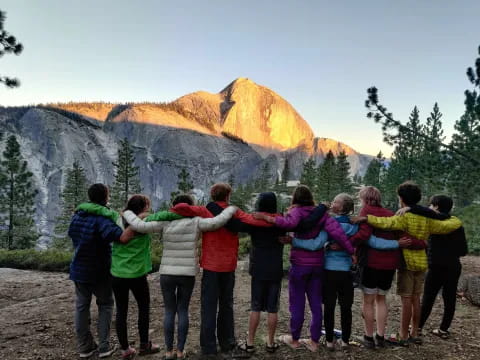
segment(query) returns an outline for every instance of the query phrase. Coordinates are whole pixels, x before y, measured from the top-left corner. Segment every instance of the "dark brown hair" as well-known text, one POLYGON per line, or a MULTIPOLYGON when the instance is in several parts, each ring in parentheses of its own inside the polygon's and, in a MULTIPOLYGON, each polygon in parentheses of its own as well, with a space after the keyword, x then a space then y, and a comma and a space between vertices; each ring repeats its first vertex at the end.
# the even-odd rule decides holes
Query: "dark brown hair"
POLYGON ((91 185, 88 190, 88 195, 90 202, 104 206, 108 205, 107 204, 109 191, 107 186, 103 184, 99 183, 98 183, 91 185))
POLYGON ((436 195, 431 197, 430 202, 431 205, 436 206, 438 207, 438 211, 445 214, 449 214, 453 206, 453 199, 445 195, 436 195))
POLYGON ((217 183, 212 186, 210 192, 211 197, 213 201, 225 201, 232 191, 232 189, 230 185, 225 183, 217 183))
POLYGON ((307 206, 313 206, 314 204, 313 196, 310 190, 307 186, 303 185, 298 185, 295 190, 293 194, 292 201, 292 205, 307 206))
POLYGON ((407 181, 403 183, 397 188, 397 193, 398 195, 407 206, 411 206, 415 205, 420 201, 422 196, 420 187, 418 185, 411 181, 407 181))
POLYGON ((194 205, 194 201, 193 197, 187 194, 180 194, 182 195, 177 195, 172 202, 172 206, 174 206, 180 203, 185 203, 189 205, 194 205))
POLYGON ((353 213, 354 211, 354 200, 349 194, 343 193, 336 195, 335 199, 339 198, 342 202, 342 214, 340 215, 348 215, 353 213))
POLYGON ((130 197, 128 201, 124 210, 129 210, 133 212, 137 215, 138 215, 143 212, 146 208, 150 207, 150 200, 147 196, 139 194, 135 194, 130 197))

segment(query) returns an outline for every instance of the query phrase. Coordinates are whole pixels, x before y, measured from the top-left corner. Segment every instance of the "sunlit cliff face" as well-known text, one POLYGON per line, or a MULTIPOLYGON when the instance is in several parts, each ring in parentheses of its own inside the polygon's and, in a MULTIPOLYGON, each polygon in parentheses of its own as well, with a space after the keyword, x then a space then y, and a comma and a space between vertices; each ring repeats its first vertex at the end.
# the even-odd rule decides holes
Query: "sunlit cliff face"
POLYGON ((63 109, 81 114, 100 121, 123 122, 131 122, 187 129, 211 135, 221 136, 222 132, 231 134, 249 143, 277 150, 287 150, 302 146, 308 154, 326 154, 330 149, 336 154, 343 150, 349 155, 355 153, 354 150, 334 140, 321 138, 315 140, 313 132, 308 124, 287 101, 270 89, 259 85, 246 78, 238 78, 219 93, 215 94, 201 91, 186 95, 169 104, 142 104, 120 105, 101 103, 74 103, 54 105, 63 109))

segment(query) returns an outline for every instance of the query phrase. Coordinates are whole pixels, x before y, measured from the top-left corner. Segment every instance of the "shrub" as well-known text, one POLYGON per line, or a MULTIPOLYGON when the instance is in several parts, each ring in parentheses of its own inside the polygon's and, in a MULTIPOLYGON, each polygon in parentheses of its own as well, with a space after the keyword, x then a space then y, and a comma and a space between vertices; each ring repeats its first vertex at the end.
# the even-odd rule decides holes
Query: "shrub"
POLYGON ((248 255, 250 251, 251 241, 250 236, 247 234, 245 234, 241 233, 239 239, 239 248, 238 253, 239 257, 242 257, 248 255))
POLYGON ((474 204, 461 209, 455 211, 455 215, 459 217, 463 222, 466 234, 469 249, 469 253, 480 255, 480 205, 474 204))
POLYGON ((0 250, 0 267, 6 267, 20 269, 47 271, 68 272, 72 256, 73 253, 59 250, 51 249, 43 251, 39 251, 32 249, 25 250, 0 250))

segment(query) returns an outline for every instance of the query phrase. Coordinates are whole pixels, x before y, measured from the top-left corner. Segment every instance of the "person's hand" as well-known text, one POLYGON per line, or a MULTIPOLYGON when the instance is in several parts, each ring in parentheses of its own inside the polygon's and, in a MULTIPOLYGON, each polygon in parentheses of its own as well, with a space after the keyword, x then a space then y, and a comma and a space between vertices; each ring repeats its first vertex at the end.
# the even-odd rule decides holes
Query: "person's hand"
POLYGON ((280 236, 278 239, 280 243, 285 244, 290 244, 292 241, 292 237, 288 235, 284 235, 286 236, 280 236))
POLYGON ((397 216, 402 216, 408 212, 411 211, 411 208, 407 206, 408 207, 404 207, 397 210, 396 215, 397 216))
POLYGON ((412 245, 412 239, 408 237, 403 237, 398 240, 399 246, 401 248, 407 248, 412 245))
POLYGON ((335 243, 329 245, 329 250, 336 251, 340 251, 344 249, 339 245, 340 244, 335 243))
POLYGON ((320 203, 327 207, 327 209, 330 209, 331 207, 331 202, 327 201, 320 203))
POLYGON ((355 266, 358 262, 358 259, 356 255, 354 253, 352 256, 352 262, 355 266))
POLYGON ((137 216, 141 219, 144 219, 150 215, 150 213, 146 212, 143 212, 137 216))
POLYGON ((365 216, 351 216, 350 218, 350 222, 353 224, 357 224, 367 222, 368 218, 365 216))
POLYGON ((252 213, 252 215, 255 219, 260 220, 266 220, 266 216, 267 217, 265 214, 259 213, 252 213))

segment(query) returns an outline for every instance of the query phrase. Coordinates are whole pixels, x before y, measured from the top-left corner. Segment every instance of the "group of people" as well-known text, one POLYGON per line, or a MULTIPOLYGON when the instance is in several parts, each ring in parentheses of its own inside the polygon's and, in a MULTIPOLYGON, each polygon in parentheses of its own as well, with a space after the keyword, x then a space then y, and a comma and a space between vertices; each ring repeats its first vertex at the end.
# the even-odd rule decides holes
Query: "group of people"
POLYGON ((449 197, 441 195, 432 197, 429 209, 418 205, 422 197, 420 189, 415 183, 405 182, 397 190, 401 209, 396 215, 381 206, 381 193, 374 187, 365 187, 358 193, 362 206, 358 216, 353 216, 354 200, 349 194, 338 194, 329 206, 323 204, 315 205, 312 193, 306 186, 300 185, 294 191, 291 205, 285 215, 278 214, 276 194, 269 192, 261 193, 256 201, 256 212, 249 214, 229 205, 232 188, 226 183, 213 184, 210 192, 211 202, 206 206, 196 206, 192 197, 185 194, 176 196, 169 211, 150 213, 150 200, 145 195, 132 195, 121 215, 108 208, 109 190, 104 184, 93 184, 88 191, 89 202, 79 205, 69 228, 75 251, 70 270, 70 279, 74 281, 76 293, 75 325, 80 357, 85 359, 98 351, 100 358, 111 356, 117 349, 108 342, 115 297, 116 311, 116 329, 122 359, 131 359, 138 355, 158 353, 161 348, 149 340, 150 294, 147 276, 152 270, 150 233, 162 232, 163 252, 160 268, 160 284, 164 305, 165 360, 187 358, 185 347, 189 325, 189 305, 197 274, 202 267, 200 347, 203 359, 216 359, 218 351, 225 358, 248 357, 255 352, 255 334, 259 325, 261 312, 267 312, 267 336, 265 350, 273 354, 282 343, 294 349, 304 347, 313 352, 317 351, 323 328, 327 350, 348 349, 351 336, 354 287, 358 286, 363 291, 364 346, 368 348, 384 347, 386 339, 401 346, 422 342, 421 331, 429 315, 438 292, 442 287, 445 307, 442 325, 432 333, 447 339, 455 308, 455 290, 461 270, 459 258, 467 253, 465 235, 460 220, 449 214, 453 204, 449 197), (234 329, 234 291, 239 241, 238 233, 249 233, 251 238, 249 270, 251 277, 251 307, 248 336, 243 342, 237 342, 234 329), (290 333, 275 337, 283 275, 283 250, 285 244, 291 244, 288 286, 290 321, 290 333), (385 339, 388 310, 385 297, 390 289, 397 269, 397 293, 403 299, 400 329, 396 338, 385 339), (128 341, 127 322, 130 290, 137 302, 140 345, 136 350, 128 341), (98 308, 98 346, 90 331, 90 306, 94 294, 98 308), (311 314, 309 338, 301 338, 307 297, 311 314), (340 304, 341 332, 334 331, 336 301, 340 304), (175 321, 177 317, 177 340, 174 348, 175 321))

